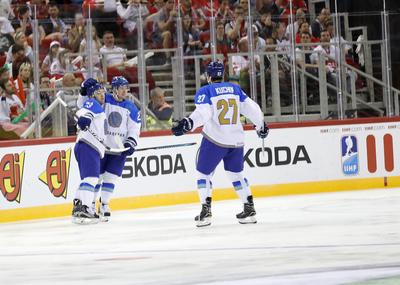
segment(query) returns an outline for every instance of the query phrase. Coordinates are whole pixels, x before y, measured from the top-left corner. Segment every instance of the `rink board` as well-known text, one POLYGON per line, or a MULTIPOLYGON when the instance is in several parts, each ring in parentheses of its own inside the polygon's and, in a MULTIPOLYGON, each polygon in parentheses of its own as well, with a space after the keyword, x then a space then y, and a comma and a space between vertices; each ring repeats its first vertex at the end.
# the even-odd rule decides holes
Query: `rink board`
MULTIPOLYGON (((399 158, 400 118, 388 119, 362 119, 347 121, 340 121, 276 124, 272 124, 269 137, 265 141, 264 154, 261 141, 250 127, 245 128, 245 175, 252 186, 253 195, 257 197, 378 188, 388 189, 400 186, 400 163, 399 158)), ((4 222, 70 215, 73 196, 80 182, 79 172, 73 151, 74 138, 51 139, 11 142, 0 142, 0 222, 4 222)), ((147 147, 197 142, 197 145, 183 147, 137 152, 126 162, 122 178, 117 183, 111 206, 113 210, 129 209, 197 202, 195 159, 202 137, 199 132, 181 137, 173 137, 167 132, 144 132, 138 147, 147 147)), ((237 198, 232 186, 225 174, 221 163, 215 172, 213 180, 214 193, 212 197, 216 200, 237 198)))

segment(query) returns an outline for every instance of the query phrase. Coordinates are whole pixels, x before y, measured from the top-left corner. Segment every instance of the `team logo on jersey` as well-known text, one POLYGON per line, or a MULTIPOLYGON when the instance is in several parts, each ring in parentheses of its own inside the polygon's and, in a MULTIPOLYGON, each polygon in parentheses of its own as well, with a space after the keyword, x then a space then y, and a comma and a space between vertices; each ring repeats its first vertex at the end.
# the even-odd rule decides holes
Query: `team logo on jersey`
POLYGON ((23 176, 24 164, 25 152, 21 152, 20 154, 7 154, 1 159, 0 164, 0 189, 4 197, 10 202, 15 201, 20 203, 22 187, 22 180, 23 176))
POLYGON ((56 151, 51 152, 47 159, 46 170, 42 172, 39 176, 39 180, 46 184, 53 196, 58 197, 62 197, 66 199, 67 195, 67 190, 69 175, 70 158, 71 154, 71 150, 70 148, 66 150, 56 151))
POLYGON ((108 124, 112 127, 117 128, 121 126, 122 121, 122 117, 120 113, 116 112, 111 112, 108 117, 108 124))
POLYGON ((359 163, 358 152, 357 139, 355 136, 349 135, 347 136, 343 136, 341 139, 341 152, 342 166, 342 170, 345 175, 357 175, 359 171, 359 163))

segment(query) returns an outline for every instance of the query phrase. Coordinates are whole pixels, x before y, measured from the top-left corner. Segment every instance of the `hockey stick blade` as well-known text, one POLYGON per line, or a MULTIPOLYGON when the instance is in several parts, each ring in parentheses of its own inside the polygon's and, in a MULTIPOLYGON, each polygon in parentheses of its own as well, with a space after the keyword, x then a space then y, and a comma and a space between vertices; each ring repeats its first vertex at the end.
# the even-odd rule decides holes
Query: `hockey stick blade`
POLYGON ((155 146, 156 147, 139 148, 135 149, 135 152, 142 151, 151 150, 164 149, 180 147, 190 146, 198 144, 195 142, 193 142, 191 143, 175 144, 171 145, 155 146))

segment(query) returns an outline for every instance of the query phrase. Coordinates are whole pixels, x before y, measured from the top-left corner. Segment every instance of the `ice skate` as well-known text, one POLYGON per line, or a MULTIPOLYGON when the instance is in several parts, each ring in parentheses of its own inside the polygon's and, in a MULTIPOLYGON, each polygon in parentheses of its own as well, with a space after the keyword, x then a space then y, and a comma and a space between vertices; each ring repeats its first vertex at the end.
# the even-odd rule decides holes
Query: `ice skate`
POLYGON ((202 208, 201 213, 197 216, 195 218, 197 228, 198 227, 202 227, 211 225, 211 216, 212 218, 211 209, 211 198, 209 197, 207 198, 206 199, 206 203, 204 204, 202 204, 202 208))
POLYGON ((243 224, 256 223, 257 223, 256 217, 256 212, 254 208, 253 198, 252 196, 248 196, 247 201, 248 199, 248 203, 244 203, 244 208, 242 212, 236 215, 237 219, 238 219, 239 223, 243 224))
POLYGON ((102 222, 108 222, 110 218, 111 214, 110 212, 111 212, 108 204, 101 203, 101 201, 100 200, 99 214, 101 223, 102 222))
POLYGON ((82 205, 80 201, 75 205, 75 199, 74 202, 74 207, 72 217, 72 222, 76 224, 93 224, 98 223, 98 216, 91 212, 89 207, 85 205, 82 205))

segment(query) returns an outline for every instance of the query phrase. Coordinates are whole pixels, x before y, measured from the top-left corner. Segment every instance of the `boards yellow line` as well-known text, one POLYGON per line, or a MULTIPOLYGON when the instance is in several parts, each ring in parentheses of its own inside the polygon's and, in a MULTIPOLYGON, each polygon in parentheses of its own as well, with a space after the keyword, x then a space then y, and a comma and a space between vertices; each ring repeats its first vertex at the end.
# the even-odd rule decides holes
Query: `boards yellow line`
MULTIPOLYGON (((400 176, 394 177, 383 177, 371 178, 351 179, 328 181, 294 183, 286 184, 264 185, 257 185, 251 186, 254 197, 266 197, 284 195, 290 195, 345 191, 362 190, 366 189, 387 188, 400 187, 400 176)), ((172 193, 133 197, 117 198, 113 199, 110 206, 114 210, 124 210, 153 207, 192 203, 198 203, 198 197, 197 191, 190 191, 191 192, 172 193)), ((71 215, 72 203, 65 204, 42 206, 14 209, 0 210, 0 223, 49 218, 61 217, 71 215)), ((236 194, 232 188, 227 188, 223 189, 215 189, 213 192, 213 200, 218 200, 237 199, 236 194)))

